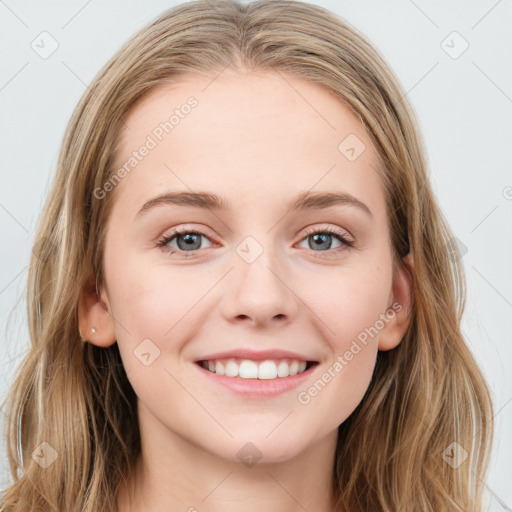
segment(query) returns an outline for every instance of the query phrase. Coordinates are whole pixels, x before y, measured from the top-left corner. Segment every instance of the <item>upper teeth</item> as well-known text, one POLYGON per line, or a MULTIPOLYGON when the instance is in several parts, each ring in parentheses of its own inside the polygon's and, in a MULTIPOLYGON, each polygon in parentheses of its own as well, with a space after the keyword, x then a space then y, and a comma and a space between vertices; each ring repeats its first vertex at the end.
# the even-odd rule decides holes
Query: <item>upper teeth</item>
POLYGON ((231 359, 217 360, 203 361, 202 365, 210 371, 218 374, 233 377, 267 379, 274 379, 278 377, 285 377, 292 376, 305 371, 307 363, 304 361, 286 359, 282 360, 269 360, 257 361, 246 359, 239 360, 231 359))

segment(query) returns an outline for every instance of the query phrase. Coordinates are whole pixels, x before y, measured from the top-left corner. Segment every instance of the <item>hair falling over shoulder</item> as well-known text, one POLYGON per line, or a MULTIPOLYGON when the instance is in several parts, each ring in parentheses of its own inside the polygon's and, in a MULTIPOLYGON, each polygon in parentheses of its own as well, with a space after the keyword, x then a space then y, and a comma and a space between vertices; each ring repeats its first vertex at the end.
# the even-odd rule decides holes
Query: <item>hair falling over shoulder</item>
POLYGON ((191 73, 210 73, 231 66, 239 70, 284 70, 320 84, 350 107, 363 124, 378 151, 383 182, 385 186, 392 244, 397 266, 408 253, 414 254, 413 320, 397 349, 379 353, 372 382, 359 406, 340 427, 332 486, 337 511, 366 512, 479 512, 492 438, 492 404, 488 387, 461 333, 460 323, 466 301, 463 266, 450 252, 452 235, 436 201, 429 182, 424 151, 413 109, 389 66, 371 43, 348 23, 324 8, 299 1, 261 0, 244 5, 234 0, 195 0, 170 9, 131 37, 95 77, 75 109, 66 129, 51 190, 41 216, 29 268, 27 303, 31 344, 8 395, 7 442, 12 483, 4 492, 0 507, 3 512, 114 512, 118 487, 127 478, 141 449, 135 396, 124 370, 116 343, 104 350, 81 341, 78 326, 77 307, 80 294, 88 286, 99 286, 103 281, 102 258, 106 224, 112 201, 96 197, 93 191, 108 181, 115 169, 117 135, 124 116, 141 97, 157 86, 191 73), (467 452, 467 460, 456 469, 443 459, 443 452, 454 442, 467 452))

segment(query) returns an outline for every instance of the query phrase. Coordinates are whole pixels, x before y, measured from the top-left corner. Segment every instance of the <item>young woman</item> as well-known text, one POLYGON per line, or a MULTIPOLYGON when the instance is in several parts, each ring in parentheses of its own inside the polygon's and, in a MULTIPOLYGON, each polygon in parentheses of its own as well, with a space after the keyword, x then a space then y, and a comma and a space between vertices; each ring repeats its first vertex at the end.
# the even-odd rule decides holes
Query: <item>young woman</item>
POLYGON ((416 120, 400 85, 379 52, 350 25, 324 8, 297 1, 257 1, 245 5, 232 1, 197 0, 169 10, 130 39, 96 77, 77 106, 65 135, 54 182, 44 209, 30 266, 29 314, 32 345, 10 392, 9 454, 13 483, 5 490, 0 509, 6 512, 49 511, 115 512, 305 510, 318 512, 479 511, 492 433, 492 405, 487 387, 461 333, 460 322, 464 307, 464 275, 451 243, 452 235, 432 192, 416 120))

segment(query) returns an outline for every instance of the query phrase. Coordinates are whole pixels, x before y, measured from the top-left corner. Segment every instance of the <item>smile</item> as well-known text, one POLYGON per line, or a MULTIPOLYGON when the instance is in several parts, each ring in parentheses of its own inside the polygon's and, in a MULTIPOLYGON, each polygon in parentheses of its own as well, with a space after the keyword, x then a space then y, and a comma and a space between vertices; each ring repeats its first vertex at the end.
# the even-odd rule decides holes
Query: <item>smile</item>
POLYGON ((202 367, 215 374, 234 378, 239 377, 243 379, 254 379, 267 380, 288 377, 303 373, 307 369, 315 363, 290 359, 269 360, 257 361, 247 359, 240 359, 231 358, 225 359, 198 361, 202 367))
POLYGON ((291 359, 273 359, 255 360, 228 358, 229 359, 201 360, 196 362, 195 366, 207 381, 216 387, 220 387, 243 397, 256 399, 269 398, 290 391, 299 386, 304 385, 311 375, 320 364, 316 361, 302 361, 291 359))

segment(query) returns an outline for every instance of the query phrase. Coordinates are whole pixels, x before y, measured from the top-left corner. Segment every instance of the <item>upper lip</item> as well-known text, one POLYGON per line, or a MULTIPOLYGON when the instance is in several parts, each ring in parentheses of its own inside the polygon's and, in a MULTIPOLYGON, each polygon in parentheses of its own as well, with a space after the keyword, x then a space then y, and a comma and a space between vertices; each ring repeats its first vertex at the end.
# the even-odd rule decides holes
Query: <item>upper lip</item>
POLYGON ((271 350, 263 350, 259 351, 250 349, 239 348, 237 349, 231 350, 204 355, 196 359, 195 362, 213 360, 233 358, 247 359, 261 361, 261 360, 278 359, 290 359, 308 362, 318 362, 314 359, 294 352, 279 349, 271 350))

